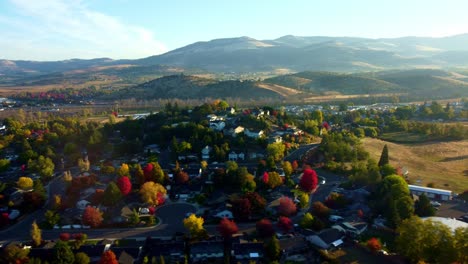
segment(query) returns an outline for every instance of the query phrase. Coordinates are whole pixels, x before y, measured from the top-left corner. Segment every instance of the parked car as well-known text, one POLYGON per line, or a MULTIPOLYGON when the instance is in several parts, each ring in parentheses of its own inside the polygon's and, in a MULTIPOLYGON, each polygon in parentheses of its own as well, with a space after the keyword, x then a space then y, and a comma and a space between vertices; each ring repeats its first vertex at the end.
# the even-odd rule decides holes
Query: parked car
POLYGON ((324 184, 326 184, 326 179, 324 177, 320 176, 318 176, 319 183, 323 185, 324 184))
POLYGON ((344 219, 343 217, 336 215, 331 215, 330 214, 329 219, 331 222, 336 222, 343 221, 344 219))
POLYGON ((436 201, 431 201, 430 204, 435 207, 440 207, 441 205, 442 204, 436 201))

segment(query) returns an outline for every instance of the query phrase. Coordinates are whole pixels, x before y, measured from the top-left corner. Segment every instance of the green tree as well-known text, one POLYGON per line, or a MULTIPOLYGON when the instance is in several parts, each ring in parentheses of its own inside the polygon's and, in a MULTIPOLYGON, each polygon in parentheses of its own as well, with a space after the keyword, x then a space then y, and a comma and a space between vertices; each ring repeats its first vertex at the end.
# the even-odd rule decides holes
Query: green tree
POLYGON ((132 214, 131 214, 129 219, 130 223, 130 224, 135 225, 139 224, 140 222, 140 218, 139 213, 135 210, 137 209, 133 209, 132 214))
POLYGON ((436 211, 434 207, 431 205, 430 201, 426 195, 425 194, 421 194, 418 199, 415 203, 415 212, 418 216, 423 217, 434 216, 436 211))
POLYGON ((43 179, 47 179, 51 178, 54 172, 55 166, 52 160, 41 155, 42 156, 39 156, 37 160, 30 160, 28 163, 28 167, 31 171, 39 173, 39 174, 43 179))
POLYGON ((117 204, 122 198, 122 194, 119 188, 115 182, 110 182, 105 191, 104 192, 102 203, 107 206, 112 206, 117 204))
POLYGON ((288 161, 284 161, 283 164, 283 170, 285 174, 286 177, 290 177, 292 175, 293 171, 293 169, 291 163, 288 161))
POLYGON ((265 242, 265 250, 269 260, 274 261, 274 260, 278 260, 281 252, 281 250, 278 238, 275 236, 273 236, 265 242))
POLYGON ((304 215, 301 219, 299 224, 302 228, 307 229, 309 229, 313 227, 314 222, 314 218, 311 213, 308 212, 304 214, 304 215))
POLYGON ((60 240, 55 244, 54 248, 53 259, 53 263, 60 264, 67 264, 74 263, 75 259, 75 257, 68 243, 60 240))
POLYGON ((29 249, 24 249, 19 246, 15 243, 9 243, 2 251, 0 260, 4 263, 24 263, 28 260, 29 249))
POLYGON ((267 145, 267 149, 266 149, 268 156, 273 158, 275 162, 276 161, 279 161, 283 159, 285 151, 285 146, 283 143, 279 142, 275 143, 272 143, 267 145))
POLYGON ((57 224, 59 223, 60 219, 60 214, 56 213, 56 212, 51 210, 47 210, 44 215, 46 222, 50 228, 52 228, 57 224))
POLYGON ((79 252, 75 254, 75 260, 74 264, 89 264, 90 262, 90 258, 86 253, 82 252, 79 252))
POLYGON ((267 186, 271 188, 272 189, 277 188, 275 187, 281 186, 283 182, 282 181, 281 177, 278 173, 273 171, 268 173, 268 177, 267 186))
POLYGON ((378 163, 379 167, 381 167, 385 165, 389 164, 389 157, 388 148, 386 144, 385 144, 382 151, 381 156, 378 163))
POLYGON ((38 225, 37 224, 35 220, 32 224, 30 234, 31 232, 31 236, 33 244, 33 245, 37 247, 37 246, 41 245, 42 241, 42 232, 38 225))

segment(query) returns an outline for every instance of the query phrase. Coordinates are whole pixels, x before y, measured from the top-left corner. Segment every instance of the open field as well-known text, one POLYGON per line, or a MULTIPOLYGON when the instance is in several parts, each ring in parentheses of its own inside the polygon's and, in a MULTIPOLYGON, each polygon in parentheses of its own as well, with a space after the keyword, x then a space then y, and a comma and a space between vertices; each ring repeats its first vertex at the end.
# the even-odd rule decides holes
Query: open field
POLYGON ((468 190, 468 140, 444 142, 443 141, 405 144, 401 143, 394 143, 372 138, 365 138, 362 143, 366 149, 374 159, 379 160, 384 145, 387 144, 389 151, 390 163, 396 167, 400 166, 407 169, 409 172, 408 176, 411 182, 415 184, 425 186, 429 183, 434 183, 434 188, 448 189, 458 193, 468 190))

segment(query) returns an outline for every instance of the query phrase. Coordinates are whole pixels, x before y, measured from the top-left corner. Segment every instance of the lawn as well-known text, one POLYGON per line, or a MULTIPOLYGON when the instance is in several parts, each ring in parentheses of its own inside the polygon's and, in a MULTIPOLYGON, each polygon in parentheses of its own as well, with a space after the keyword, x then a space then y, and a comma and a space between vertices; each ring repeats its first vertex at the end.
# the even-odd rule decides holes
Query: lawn
MULTIPOLYGON (((363 145, 373 158, 378 161, 384 145, 387 144, 389 150, 390 164, 396 167, 406 168, 408 171, 408 179, 414 184, 424 186, 432 182, 435 188, 447 189, 459 193, 468 190, 468 140, 443 142, 397 143, 390 142, 372 138, 364 138, 363 145)), ((410 139, 414 142, 415 138, 410 139)))

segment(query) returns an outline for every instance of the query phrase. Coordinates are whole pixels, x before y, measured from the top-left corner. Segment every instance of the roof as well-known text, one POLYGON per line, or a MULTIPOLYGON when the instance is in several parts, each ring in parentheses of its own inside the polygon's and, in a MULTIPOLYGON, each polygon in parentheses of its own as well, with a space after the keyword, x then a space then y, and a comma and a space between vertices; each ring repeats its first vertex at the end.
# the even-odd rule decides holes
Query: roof
POLYGON ((248 243, 233 243, 232 246, 233 255, 250 255, 254 253, 258 255, 263 255, 263 243, 255 242, 252 242, 248 243))
POLYGON ((456 219, 451 218, 439 217, 426 217, 421 219, 426 220, 430 220, 434 222, 439 222, 447 226, 453 231, 458 228, 468 228, 468 223, 463 222, 456 219))
POLYGON ((338 230, 334 228, 328 228, 330 229, 326 229, 319 233, 318 235, 322 240, 324 242, 327 244, 331 244, 340 239, 343 238, 343 234, 338 230))
POLYGON ((87 254, 90 258, 95 257, 100 257, 104 251, 105 247, 105 245, 83 245, 77 250, 73 250, 74 253, 82 252, 87 254))
POLYGON ((192 244, 190 248, 190 254, 206 254, 224 252, 224 246, 223 242, 219 241, 200 241, 202 242, 197 242, 192 244))
POLYGON ((122 251, 119 256, 118 259, 119 264, 133 264, 135 260, 132 256, 125 251, 122 251))
POLYGON ((417 191, 426 192, 443 195, 447 195, 451 196, 452 195, 452 191, 448 190, 433 188, 419 186, 413 185, 408 185, 409 189, 410 190, 417 191))
POLYGON ((174 254, 179 254, 183 255, 185 250, 185 246, 184 242, 172 242, 153 239, 150 239, 146 241, 145 251, 145 255, 150 256, 148 257, 156 256, 158 257, 162 255, 162 256, 166 256, 174 254))
POLYGON ((280 247, 282 250, 289 251, 300 250, 298 249, 306 248, 308 245, 304 237, 300 236, 296 236, 296 237, 284 239, 279 240, 280 247))

